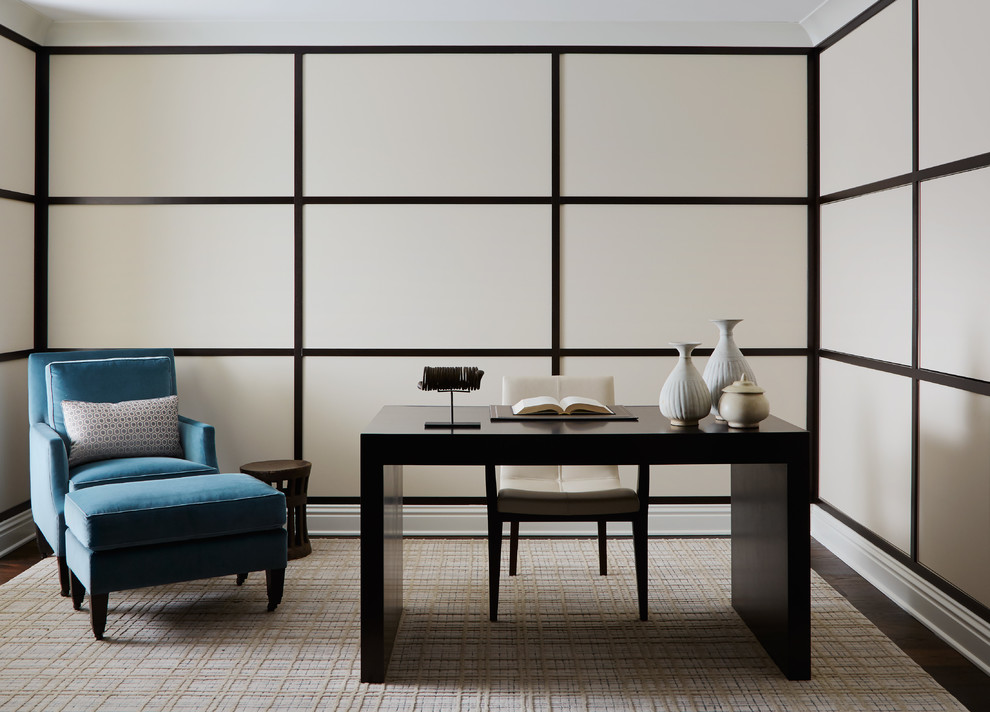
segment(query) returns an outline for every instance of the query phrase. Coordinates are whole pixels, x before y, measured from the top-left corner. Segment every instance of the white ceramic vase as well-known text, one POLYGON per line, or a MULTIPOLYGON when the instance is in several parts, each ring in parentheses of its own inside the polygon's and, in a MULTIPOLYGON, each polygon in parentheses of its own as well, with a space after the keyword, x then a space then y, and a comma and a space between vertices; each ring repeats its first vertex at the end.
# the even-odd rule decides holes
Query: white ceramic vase
POLYGON ((659 407, 662 414, 670 420, 673 426, 696 426, 701 418, 707 416, 711 408, 711 396, 705 381, 692 362, 691 353, 701 342, 670 342, 678 350, 679 358, 677 363, 662 387, 659 398, 659 407))
POLYGON ((718 405, 723 389, 738 380, 743 379, 757 383, 754 373, 745 357, 737 346, 734 340, 733 329, 743 319, 712 319, 720 331, 717 344, 705 367, 703 378, 709 390, 710 410, 717 420, 725 420, 719 413, 718 405))

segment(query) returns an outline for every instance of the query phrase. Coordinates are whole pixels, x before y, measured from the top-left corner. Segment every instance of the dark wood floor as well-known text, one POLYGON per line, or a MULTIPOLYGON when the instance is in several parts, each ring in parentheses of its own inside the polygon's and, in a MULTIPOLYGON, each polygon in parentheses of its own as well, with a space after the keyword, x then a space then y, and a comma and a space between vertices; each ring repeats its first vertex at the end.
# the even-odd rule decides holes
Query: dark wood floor
MULTIPOLYGON (((898 607, 823 546, 811 539, 812 568, 848 600, 946 689, 972 712, 990 712, 990 677, 941 640, 924 626, 898 607)), ((0 584, 5 583, 41 559, 34 543, 29 543, 0 559, 0 584)), ((53 596, 58 592, 53 588, 53 596)))

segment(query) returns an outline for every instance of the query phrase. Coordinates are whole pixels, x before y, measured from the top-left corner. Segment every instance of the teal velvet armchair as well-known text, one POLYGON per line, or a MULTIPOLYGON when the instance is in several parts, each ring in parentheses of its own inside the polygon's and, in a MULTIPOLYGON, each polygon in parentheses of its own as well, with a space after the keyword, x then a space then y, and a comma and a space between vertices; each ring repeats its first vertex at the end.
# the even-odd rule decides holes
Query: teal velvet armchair
POLYGON ((112 350, 35 353, 28 358, 28 380, 31 505, 41 550, 48 548, 57 556, 62 596, 69 596, 69 577, 65 559, 66 546, 64 506, 67 493, 98 485, 218 473, 214 427, 173 413, 169 424, 168 408, 177 409, 177 387, 172 349, 116 349, 112 350), (98 428, 112 404, 148 406, 146 420, 154 426, 147 430, 127 431, 117 426, 98 428), (163 421, 174 435, 176 418, 178 427, 178 443, 159 438, 163 421))

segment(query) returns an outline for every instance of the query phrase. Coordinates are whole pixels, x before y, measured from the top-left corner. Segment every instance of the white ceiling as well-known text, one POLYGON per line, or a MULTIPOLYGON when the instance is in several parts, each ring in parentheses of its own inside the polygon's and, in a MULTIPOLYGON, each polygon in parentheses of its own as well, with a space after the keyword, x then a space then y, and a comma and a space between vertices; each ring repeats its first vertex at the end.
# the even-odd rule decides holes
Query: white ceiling
POLYGON ((0 0, 0 23, 41 44, 52 46, 93 45, 340 45, 569 45, 812 46, 869 6, 876 0, 0 0))
POLYGON ((54 21, 175 22, 230 21, 331 21, 360 22, 364 21, 551 22, 771 22, 800 23, 826 1, 822 0, 22 0, 27 4, 54 21))

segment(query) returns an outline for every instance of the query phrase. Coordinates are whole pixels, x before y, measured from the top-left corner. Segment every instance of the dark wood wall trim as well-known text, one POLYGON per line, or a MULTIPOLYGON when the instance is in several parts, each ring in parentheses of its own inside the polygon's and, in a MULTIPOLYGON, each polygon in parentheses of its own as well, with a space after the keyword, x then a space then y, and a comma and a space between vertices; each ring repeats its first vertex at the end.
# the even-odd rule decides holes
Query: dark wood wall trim
POLYGON ((34 235, 34 349, 46 349, 48 345, 48 302, 49 272, 48 249, 49 207, 49 115, 50 93, 49 54, 40 49, 36 54, 35 101, 35 168, 34 235))
POLYGON ((37 53, 41 49, 41 45, 14 31, 0 24, 0 37, 7 39, 25 48, 33 51, 37 53))
POLYGON ((0 199, 6 199, 15 201, 33 203, 34 201, 34 196, 29 194, 0 188, 0 199))
POLYGON ((817 49, 824 50, 829 48, 887 8, 898 0, 880 0, 862 12, 838 30, 826 38, 817 45, 817 49))

